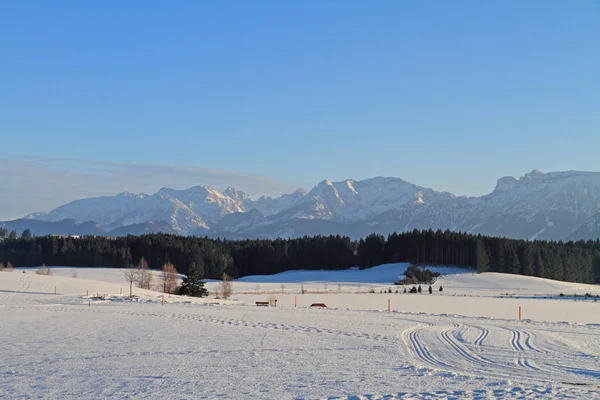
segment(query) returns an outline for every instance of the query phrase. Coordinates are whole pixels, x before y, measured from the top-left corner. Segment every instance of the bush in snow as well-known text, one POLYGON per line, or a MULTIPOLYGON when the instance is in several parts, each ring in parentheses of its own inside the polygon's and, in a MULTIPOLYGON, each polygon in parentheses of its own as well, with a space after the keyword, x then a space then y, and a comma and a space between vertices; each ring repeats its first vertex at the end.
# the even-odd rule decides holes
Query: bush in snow
POLYGON ((225 273, 223 273, 222 278, 222 283, 221 281, 219 293, 222 299, 227 299, 231 296, 233 292, 232 285, 232 280, 230 276, 225 273))
POLYGON ((410 289, 410 293, 417 293, 418 291, 416 287, 414 286, 410 289))
POLYGON ((433 291, 431 286, 429 286, 429 290, 428 288, 429 294, 432 294, 433 291))
POLYGON ((40 275, 51 276, 52 274, 52 272, 44 263, 41 268, 36 272, 36 274, 40 275))

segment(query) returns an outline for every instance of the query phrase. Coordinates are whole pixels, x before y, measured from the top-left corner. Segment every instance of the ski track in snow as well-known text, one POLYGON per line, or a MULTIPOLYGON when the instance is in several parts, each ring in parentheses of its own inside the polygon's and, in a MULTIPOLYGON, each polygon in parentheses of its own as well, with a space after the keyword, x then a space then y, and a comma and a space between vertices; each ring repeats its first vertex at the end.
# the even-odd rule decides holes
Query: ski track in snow
MULTIPOLYGON (((193 399, 324 399, 331 400, 441 398, 600 398, 600 334, 596 325, 511 320, 410 312, 383 312, 347 309, 267 308, 230 303, 226 305, 183 303, 138 302, 117 298, 88 303, 80 294, 53 295, 56 282, 65 287, 67 280, 30 274, 6 275, 0 283, 0 315, 3 339, 0 343, 0 399, 45 398, 53 399, 164 398, 193 399)), ((372 297, 356 294, 356 303, 372 297)), ((91 281, 68 280, 85 286, 91 281)), ((579 310, 577 303, 569 303, 572 310, 579 310)), ((410 301, 418 297, 401 297, 410 301)))
MULTIPOLYGON (((315 310, 291 310, 294 323, 265 321, 264 315, 254 318, 250 314, 263 311, 252 309, 241 318, 227 317, 227 312, 214 313, 209 307, 189 307, 181 312, 164 311, 155 304, 153 312, 139 304, 105 304, 92 307, 68 304, 56 307, 44 307, 43 310, 56 315, 66 314, 88 319, 115 318, 157 320, 156 326, 170 326, 169 321, 225 327, 254 331, 262 331, 260 343, 261 351, 280 353, 276 348, 264 347, 264 341, 270 332, 292 333, 317 337, 317 343, 320 337, 332 337, 340 344, 335 347, 321 346, 316 350, 325 354, 329 352, 380 351, 392 346, 407 349, 409 357, 399 359, 404 365, 394 369, 403 372, 403 376, 426 377, 460 381, 486 380, 492 386, 507 382, 518 385, 511 389, 438 391, 417 393, 403 392, 385 395, 327 396, 310 396, 306 398, 347 399, 368 399, 482 397, 507 398, 561 396, 573 393, 576 397, 583 393, 589 398, 600 394, 595 391, 600 385, 600 367, 596 358, 576 357, 577 351, 565 358, 564 348, 552 349, 553 338, 546 340, 544 332, 535 333, 512 326, 472 324, 468 318, 460 318, 454 323, 450 317, 441 321, 433 316, 384 315, 380 324, 372 321, 369 329, 333 329, 321 319, 310 318, 324 315, 315 310), (395 336, 376 332, 389 325, 412 325, 395 336), (546 346, 544 352, 536 344, 539 339, 546 346), (338 342, 345 339, 353 340, 352 345, 338 342), (362 345, 354 341, 366 342, 362 345)), ((81 362, 82 357, 87 362, 107 362, 111 359, 126 361, 131 358, 148 357, 181 357, 231 354, 236 357, 252 358, 257 349, 240 350, 232 349, 208 350, 192 349, 177 351, 124 351, 91 355, 53 358, 53 363, 65 364, 81 362)), ((46 365, 49 360, 41 359, 18 365, 20 370, 34 369, 46 365)), ((23 312, 37 305, 5 307, 23 312)), ((0 384, 12 375, 0 371, 0 384)), ((347 313, 354 317, 361 317, 356 313, 347 313)), ((295 348, 294 352, 302 352, 302 348, 295 348)))

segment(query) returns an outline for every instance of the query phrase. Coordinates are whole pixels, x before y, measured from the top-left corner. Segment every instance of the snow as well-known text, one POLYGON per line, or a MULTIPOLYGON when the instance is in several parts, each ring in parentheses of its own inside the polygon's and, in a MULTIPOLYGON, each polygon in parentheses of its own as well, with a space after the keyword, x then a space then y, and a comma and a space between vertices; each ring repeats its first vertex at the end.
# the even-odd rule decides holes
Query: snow
MULTIPOLYGON (((399 276, 404 274, 410 263, 399 263, 397 264, 388 264, 362 270, 358 268, 353 268, 346 270, 306 270, 288 271, 273 275, 267 275, 249 276, 239 279, 238 282, 287 283, 308 283, 312 282, 349 283, 377 283, 388 284, 396 282, 399 276)), ((433 272, 439 272, 445 274, 472 273, 474 270, 462 268, 435 267, 427 266, 433 272)))
MULTIPOLYGON (((525 296, 549 294, 596 292, 596 286, 501 274, 476 274, 453 268, 438 270, 449 272, 433 284, 444 286, 444 294, 384 294, 358 293, 372 287, 377 290, 389 287, 406 264, 393 264, 362 271, 297 271, 262 277, 249 277, 233 283, 235 300, 194 299, 170 295, 162 306, 159 292, 134 289, 138 298, 131 300, 118 294, 128 288, 121 270, 97 268, 52 268, 53 276, 37 276, 33 270, 0 272, 0 316, 2 336, 0 343, 0 398, 103 399, 113 398, 342 399, 449 398, 600 398, 600 342, 597 338, 600 321, 600 304, 590 301, 508 298, 501 293, 515 293, 525 296), (265 299, 274 294, 278 300, 278 307, 256 307, 250 300, 253 295, 265 299), (309 302, 318 299, 332 306, 327 309, 310 309, 309 302), (103 299, 85 299, 85 290, 106 295, 103 299), (522 304, 525 320, 517 321, 517 306, 522 304), (284 284, 284 295, 268 292, 284 284), (246 289, 254 291, 257 284, 261 286, 261 293, 243 294, 246 289), (391 300, 392 312, 387 312, 387 299, 391 300), (299 294, 302 284, 310 293, 299 294), (359 284, 353 277, 372 282, 359 284), (511 311, 503 317, 494 316, 505 311, 511 311), (79 278, 70 277, 75 269, 79 278)), ((218 283, 212 281, 206 285, 213 290, 218 283)))
POLYGON ((168 222, 176 232, 187 234, 210 231, 212 235, 244 237, 276 237, 281 233, 293 237, 330 232, 344 234, 356 238, 372 232, 387 234, 403 227, 407 231, 414 229, 446 229, 518 238, 563 240, 581 227, 580 234, 589 239, 582 224, 600 211, 600 173, 574 171, 545 173, 535 170, 520 178, 506 177, 499 179, 493 192, 481 197, 457 197, 450 193, 424 188, 398 178, 379 177, 357 181, 351 179, 338 182, 322 181, 308 193, 301 190, 275 198, 262 197, 253 202, 246 193, 229 188, 222 193, 209 187, 196 186, 186 190, 162 189, 154 195, 136 195, 125 193, 115 196, 77 200, 35 218, 55 222, 70 218, 80 222, 93 221, 106 231, 141 223, 163 221, 168 222), (314 222, 310 231, 303 227, 308 219, 314 222), (253 210, 260 211, 260 219, 248 213, 253 210), (232 222, 228 216, 238 213, 232 222), (333 225, 323 225, 326 220, 333 225), (293 228, 295 221, 299 227, 293 228))

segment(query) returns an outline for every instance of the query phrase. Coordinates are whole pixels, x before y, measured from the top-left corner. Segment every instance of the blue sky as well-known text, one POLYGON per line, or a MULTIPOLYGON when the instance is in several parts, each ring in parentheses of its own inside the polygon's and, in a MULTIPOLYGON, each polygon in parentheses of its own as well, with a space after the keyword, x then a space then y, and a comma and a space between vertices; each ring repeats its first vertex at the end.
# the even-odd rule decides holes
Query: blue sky
POLYGON ((401 177, 418 184, 469 196, 491 192, 497 178, 506 175, 519 176, 534 168, 545 170, 600 170, 600 1, 556 1, 238 1, 47 1, 0 2, 0 157, 13 159, 33 156, 126 164, 182 166, 259 175, 290 185, 308 187, 322 180, 360 179, 380 175, 401 177))

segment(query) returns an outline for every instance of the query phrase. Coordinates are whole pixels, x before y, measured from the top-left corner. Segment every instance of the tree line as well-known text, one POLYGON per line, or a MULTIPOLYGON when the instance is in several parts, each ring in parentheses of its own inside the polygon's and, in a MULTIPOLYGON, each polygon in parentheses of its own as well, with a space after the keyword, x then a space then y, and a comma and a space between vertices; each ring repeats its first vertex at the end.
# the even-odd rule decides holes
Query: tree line
POLYGON ((48 265, 102 267, 128 267, 144 257, 151 269, 161 269, 164 264, 172 263, 179 273, 186 274, 192 264, 208 279, 220 279, 224 273, 234 278, 258 274, 272 274, 290 270, 309 269, 338 270, 356 266, 366 268, 387 263, 408 262, 415 264, 444 265, 476 268, 480 272, 499 272, 535 276, 553 279, 586 283, 600 283, 600 241, 557 242, 516 240, 448 231, 415 230, 411 232, 390 234, 386 237, 374 233, 355 242, 344 236, 320 236, 286 239, 262 240, 230 240, 159 234, 113 238, 86 236, 80 238, 47 236, 24 238, 6 238, 0 242, 0 262, 6 264, 10 261, 14 266, 38 266, 44 263, 48 265))

